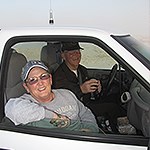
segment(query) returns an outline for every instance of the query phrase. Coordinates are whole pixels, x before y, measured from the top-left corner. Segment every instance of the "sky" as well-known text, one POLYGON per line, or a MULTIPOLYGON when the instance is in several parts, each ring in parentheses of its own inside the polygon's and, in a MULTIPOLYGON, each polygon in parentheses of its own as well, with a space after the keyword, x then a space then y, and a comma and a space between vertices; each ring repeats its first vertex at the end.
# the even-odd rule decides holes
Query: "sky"
POLYGON ((150 0, 23 0, 0 0, 0 28, 7 27, 19 27, 24 26, 22 27, 37 26, 75 26, 100 28, 100 29, 114 32, 119 33, 119 32, 124 33, 129 33, 134 36, 150 42, 150 0), (54 24, 50 25, 48 22, 49 18, 49 14, 50 8, 53 10, 54 24))

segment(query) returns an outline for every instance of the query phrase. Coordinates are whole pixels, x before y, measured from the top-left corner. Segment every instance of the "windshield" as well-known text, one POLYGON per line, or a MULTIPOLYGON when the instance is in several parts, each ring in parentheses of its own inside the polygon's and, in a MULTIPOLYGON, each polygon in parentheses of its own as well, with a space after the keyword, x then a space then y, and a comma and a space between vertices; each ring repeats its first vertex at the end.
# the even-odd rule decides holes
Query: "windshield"
POLYGON ((150 47, 147 46, 137 40, 131 36, 130 35, 122 36, 113 36, 113 35, 111 36, 115 39, 123 46, 129 51, 136 57, 146 66, 149 68, 150 68, 149 66, 150 62, 150 47))

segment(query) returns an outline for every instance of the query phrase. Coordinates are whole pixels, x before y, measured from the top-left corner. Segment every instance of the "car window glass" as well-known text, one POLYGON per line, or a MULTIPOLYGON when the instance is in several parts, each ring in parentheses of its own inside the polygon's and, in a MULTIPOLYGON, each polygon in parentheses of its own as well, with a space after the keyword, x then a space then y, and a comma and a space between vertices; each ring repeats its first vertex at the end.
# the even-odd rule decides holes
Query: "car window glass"
POLYGON ((109 55, 100 47, 94 44, 90 43, 80 43, 81 47, 85 49, 83 50, 81 50, 82 59, 81 60, 81 64, 87 67, 87 68, 100 69, 100 68, 103 69, 108 69, 112 68, 112 66, 117 62, 109 55))
POLYGON ((13 47, 16 51, 25 55, 27 59, 27 60, 38 59, 39 61, 40 57, 40 52, 43 46, 47 44, 44 42, 25 42, 23 43, 19 43, 13 46, 13 47))

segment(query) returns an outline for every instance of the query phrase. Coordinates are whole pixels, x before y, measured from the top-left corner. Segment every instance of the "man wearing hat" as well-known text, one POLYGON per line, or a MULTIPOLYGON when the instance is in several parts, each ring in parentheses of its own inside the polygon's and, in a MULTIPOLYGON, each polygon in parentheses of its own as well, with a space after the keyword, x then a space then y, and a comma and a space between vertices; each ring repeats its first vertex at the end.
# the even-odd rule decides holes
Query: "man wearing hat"
POLYGON ((92 101, 91 98, 91 94, 94 92, 100 93, 101 91, 101 85, 99 80, 94 79, 90 79, 87 70, 84 66, 80 65, 81 58, 81 54, 80 50, 84 49, 79 46, 78 42, 63 42, 62 45, 62 51, 61 55, 63 59, 63 62, 56 70, 53 75, 53 87, 58 89, 59 88, 67 89, 72 91, 83 104, 91 109, 95 116, 101 116, 105 114, 108 114, 110 121, 112 132, 118 132, 117 127, 117 118, 120 111, 118 107, 119 106, 114 103, 104 103, 106 102, 101 103, 97 101, 97 102, 92 101))
POLYGON ((28 125, 37 127, 54 128, 62 128, 67 130, 84 131, 99 132, 99 130, 94 116, 90 110, 81 103, 71 91, 63 89, 53 90, 51 89, 52 81, 52 77, 47 68, 43 63, 37 60, 31 60, 23 67, 21 76, 23 83, 23 85, 27 92, 21 96, 17 98, 11 98, 5 106, 5 113, 8 118, 16 125, 28 125))
POLYGON ((54 88, 65 88, 71 90, 79 99, 83 99, 83 103, 86 104, 85 100, 89 99, 91 93, 97 90, 98 90, 99 94, 101 90, 101 85, 99 80, 94 79, 88 80, 89 78, 87 71, 87 70, 84 66, 80 65, 81 58, 81 54, 80 50, 83 50, 83 48, 81 48, 77 42, 63 42, 62 45, 62 51, 61 55, 64 61, 63 62, 58 68, 54 74, 53 75, 53 84, 54 88), (85 97, 87 98, 84 98, 85 97))

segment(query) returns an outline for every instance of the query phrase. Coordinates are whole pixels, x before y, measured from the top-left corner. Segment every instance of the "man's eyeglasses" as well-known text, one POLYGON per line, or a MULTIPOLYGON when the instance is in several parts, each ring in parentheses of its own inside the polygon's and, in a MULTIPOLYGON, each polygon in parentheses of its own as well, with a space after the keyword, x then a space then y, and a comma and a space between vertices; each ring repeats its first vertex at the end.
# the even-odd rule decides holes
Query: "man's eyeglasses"
POLYGON ((44 73, 42 74, 38 77, 32 77, 27 79, 26 82, 27 83, 29 83, 31 85, 36 84, 40 78, 40 80, 46 80, 49 78, 50 78, 50 74, 48 73, 44 73))

